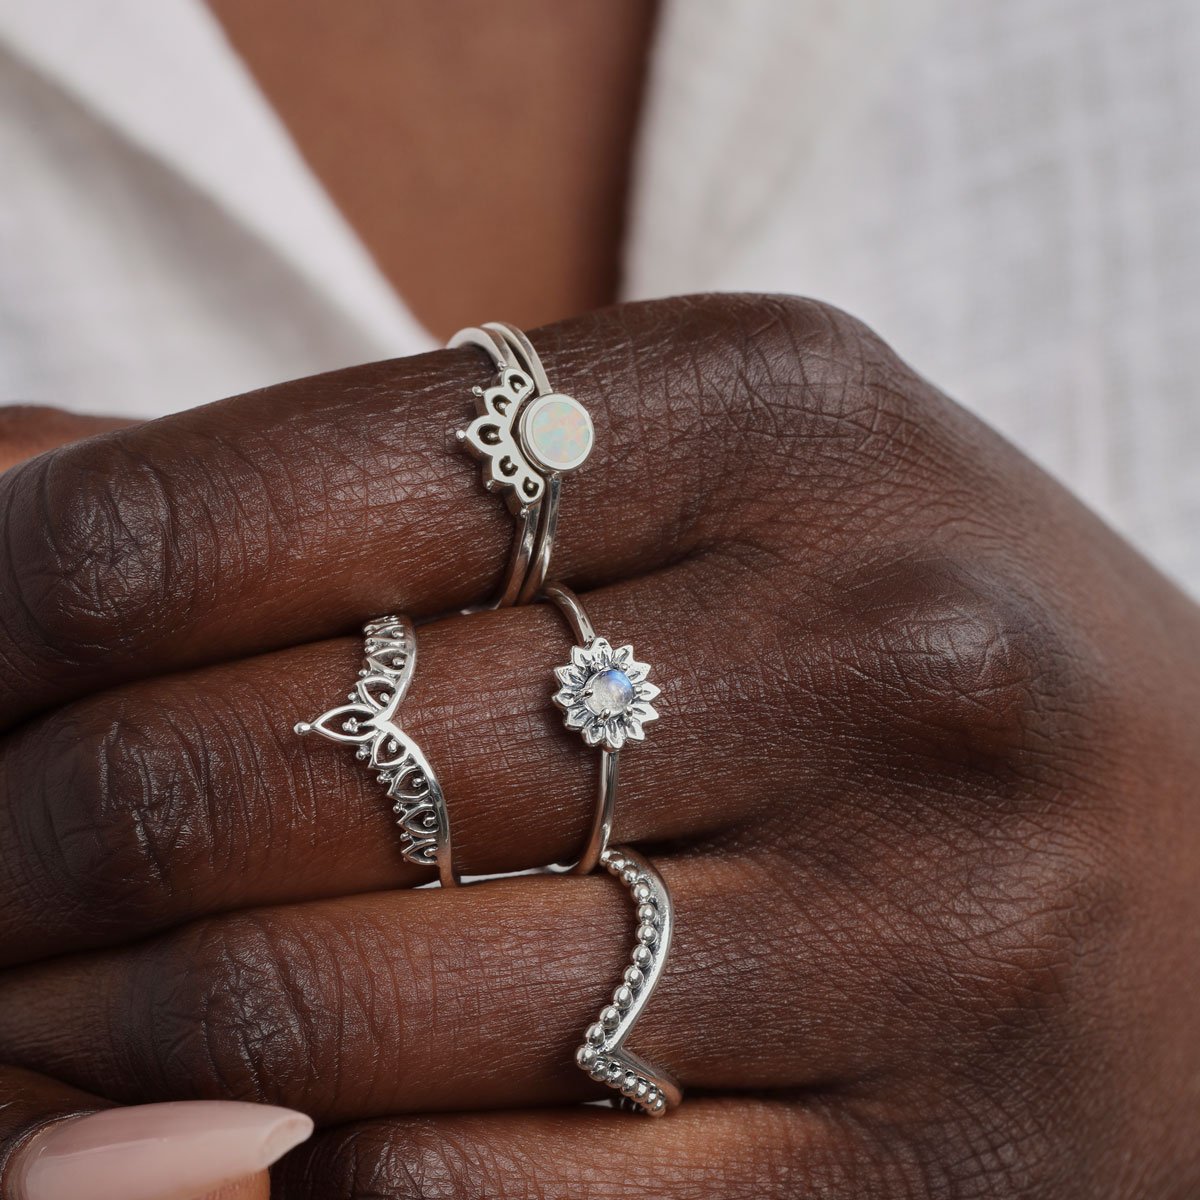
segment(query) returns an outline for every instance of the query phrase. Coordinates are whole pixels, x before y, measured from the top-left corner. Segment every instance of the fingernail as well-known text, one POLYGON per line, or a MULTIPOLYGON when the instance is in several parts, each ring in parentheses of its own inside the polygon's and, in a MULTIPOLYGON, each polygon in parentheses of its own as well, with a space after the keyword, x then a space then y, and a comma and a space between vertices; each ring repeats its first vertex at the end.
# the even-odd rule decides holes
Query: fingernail
POLYGON ((207 1101, 170 1103, 110 1109, 53 1125, 25 1146, 10 1169, 14 1200, 191 1200, 266 1168, 312 1134, 312 1119, 291 1109, 237 1102, 207 1101))

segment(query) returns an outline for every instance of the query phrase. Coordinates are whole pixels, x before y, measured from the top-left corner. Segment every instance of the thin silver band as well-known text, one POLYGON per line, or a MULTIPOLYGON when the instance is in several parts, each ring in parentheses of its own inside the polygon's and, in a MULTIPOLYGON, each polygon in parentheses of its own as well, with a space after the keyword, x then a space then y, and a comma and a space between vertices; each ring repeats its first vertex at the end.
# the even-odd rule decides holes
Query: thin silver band
POLYGON ((604 851, 601 861, 606 870, 628 887, 637 909, 636 943, 621 983, 613 992, 611 1003, 602 1008, 597 1021, 588 1028, 576 1053, 576 1063, 583 1071, 622 1094, 621 1104, 658 1117, 680 1104, 683 1094, 678 1083, 669 1075, 627 1049, 625 1044, 660 979, 668 957, 674 926, 673 907, 669 891, 661 876, 643 856, 625 846, 604 851))
MULTIPOLYGON (((538 353, 527 336, 518 328, 505 322, 488 322, 481 326, 461 329, 448 342, 449 349, 471 345, 486 352, 503 383, 505 379, 526 377, 531 387, 519 397, 507 419, 498 416, 494 434, 504 425, 504 436, 496 436, 490 447, 473 440, 468 430, 459 430, 459 437, 474 454, 492 459, 492 472, 485 477, 488 491, 505 484, 495 474, 494 463, 500 453, 520 460, 520 466, 540 479, 541 485, 537 499, 530 499, 509 488, 507 499, 517 524, 513 545, 499 593, 489 606, 495 608, 530 602, 539 592, 549 570, 557 528, 563 471, 544 467, 525 456, 516 433, 517 410, 525 408, 532 398, 555 396, 583 411, 575 400, 554 393, 538 353)), ((481 403, 481 417, 488 416, 483 388, 474 390, 481 403)), ((585 413, 589 439, 591 427, 585 413)))
MULTIPOLYGON (((554 865, 551 869, 559 872, 583 875, 591 873, 597 866, 611 839, 619 780, 619 751, 602 748, 600 772, 592 823, 583 852, 575 863, 554 865)), ((588 646, 596 640, 595 630, 578 597, 573 591, 560 584, 550 584, 544 588, 543 595, 558 607, 568 624, 576 641, 583 646, 588 646)))
POLYGON ((356 746, 356 756, 373 770, 391 798, 401 835, 403 858, 419 866, 436 866, 443 887, 460 883, 453 859, 449 821, 444 797, 435 773, 417 744, 400 728, 396 715, 415 674, 417 646, 413 624, 406 616, 385 616, 368 622, 364 629, 364 663, 354 690, 348 694, 349 703, 332 708, 310 722, 299 722, 293 727, 298 736, 316 732, 331 741, 356 746))

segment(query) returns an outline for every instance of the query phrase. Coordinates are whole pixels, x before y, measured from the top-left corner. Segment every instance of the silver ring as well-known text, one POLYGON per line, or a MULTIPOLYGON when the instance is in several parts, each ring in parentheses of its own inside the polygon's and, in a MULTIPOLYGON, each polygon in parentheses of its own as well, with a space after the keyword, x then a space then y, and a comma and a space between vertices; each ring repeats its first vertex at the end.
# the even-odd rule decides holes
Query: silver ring
POLYGON ((656 986, 667 961, 673 930, 673 908, 667 885, 646 859, 626 846, 603 852, 601 860, 606 870, 627 886, 637 907, 636 943, 621 983, 614 991, 611 1002, 601 1010, 598 1020, 589 1027, 575 1057, 578 1067, 620 1093, 623 1105, 659 1117, 682 1102, 681 1086, 669 1075, 625 1048, 625 1044, 656 986))
POLYGON ((348 696, 349 703, 332 708, 310 722, 298 722, 293 729, 299 736, 315 732, 335 742, 357 746, 356 754, 376 775, 391 799, 401 834, 401 847, 404 859, 419 866, 436 867, 443 887, 460 882, 453 865, 450 831, 445 801, 435 774, 417 744, 398 726, 396 713, 411 683, 415 669, 417 648, 413 623, 405 616, 385 616, 371 621, 364 627, 365 659, 355 688, 348 696))
POLYGON ((510 323, 492 322, 458 331, 447 344, 450 349, 472 344, 487 353, 498 375, 491 388, 474 387, 478 416, 464 429, 456 430, 463 447, 483 462, 481 471, 485 490, 502 492, 518 526, 501 590, 491 607, 526 603, 536 596, 548 574, 557 526, 562 477, 583 465, 594 446, 594 428, 588 411, 575 398, 553 390, 537 352, 526 335, 510 323))
POLYGON ((583 853, 575 864, 558 864, 553 870, 578 874, 589 874, 602 859, 611 837, 618 784, 618 754, 627 741, 644 741, 644 725, 659 718, 651 702, 660 694, 660 689, 647 681, 652 667, 635 659, 631 644, 614 649, 606 639, 597 636, 579 598, 569 589, 556 583, 545 587, 543 596, 556 605, 567 621, 578 644, 571 650, 571 661, 554 671, 559 687, 551 699, 562 712, 566 728, 579 732, 587 745, 601 749, 601 769, 593 821, 583 853))

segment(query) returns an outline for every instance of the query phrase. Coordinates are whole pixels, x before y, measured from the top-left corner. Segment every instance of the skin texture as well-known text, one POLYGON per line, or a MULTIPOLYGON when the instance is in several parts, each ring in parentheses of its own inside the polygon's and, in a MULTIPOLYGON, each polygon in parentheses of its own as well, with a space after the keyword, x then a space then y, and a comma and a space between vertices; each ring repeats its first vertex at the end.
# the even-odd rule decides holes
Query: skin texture
POLYGON ((439 337, 500 311, 525 328, 599 306, 615 297, 629 167, 655 10, 653 0, 605 0, 601 3, 563 3, 559 0, 457 0, 452 5, 419 0, 361 0, 336 6, 317 0, 208 0, 213 12, 312 168, 416 315, 439 337))
MULTIPOLYGON (((1198 829, 1200 622, 1196 607, 1051 479, 919 377, 844 313, 790 297, 701 297, 617 307, 535 332, 552 379, 588 405, 597 426, 597 455, 567 486, 554 571, 582 593, 599 632, 653 664, 663 717, 624 756, 617 834, 652 855, 679 909, 674 957, 637 1030, 637 1049, 675 1071, 690 1092, 683 1108, 659 1123, 574 1105, 607 1094, 573 1066, 572 1051, 624 964, 633 925, 624 893, 608 878, 523 877, 442 893, 400 860, 383 793, 345 750, 290 731, 341 697, 359 664, 361 620, 395 608, 433 619, 491 594, 507 555, 512 524, 452 440, 488 370, 476 351, 442 352, 310 378, 64 446, 0 474, 0 958, 0 1059, 122 1103, 231 1096, 300 1107, 326 1128, 275 1172, 277 1198, 646 1196, 691 1197, 1187 1197, 1200 1189, 1198 829)), ((438 769, 467 871, 516 870, 571 856, 584 838, 597 766, 548 702, 571 641, 554 610, 534 606, 428 623, 403 720, 438 769)))

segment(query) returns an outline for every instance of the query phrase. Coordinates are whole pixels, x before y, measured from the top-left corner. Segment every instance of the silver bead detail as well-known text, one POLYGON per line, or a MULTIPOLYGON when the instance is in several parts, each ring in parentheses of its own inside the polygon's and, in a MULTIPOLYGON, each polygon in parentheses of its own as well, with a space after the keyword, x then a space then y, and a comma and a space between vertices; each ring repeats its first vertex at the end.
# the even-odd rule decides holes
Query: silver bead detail
POLYGON ((590 1026, 586 1032, 585 1037, 586 1041, 594 1046, 599 1046, 604 1043, 606 1035, 605 1030, 602 1024, 598 1022, 590 1026))
POLYGON ((620 1012, 617 1007, 611 1005, 605 1007, 600 1014, 600 1023, 605 1031, 611 1031, 616 1029, 620 1022, 621 1016, 620 1012))
POLYGON ((624 1011, 630 1008, 634 999, 632 990, 626 985, 621 985, 615 991, 613 997, 614 1006, 620 1010, 624 1011))

